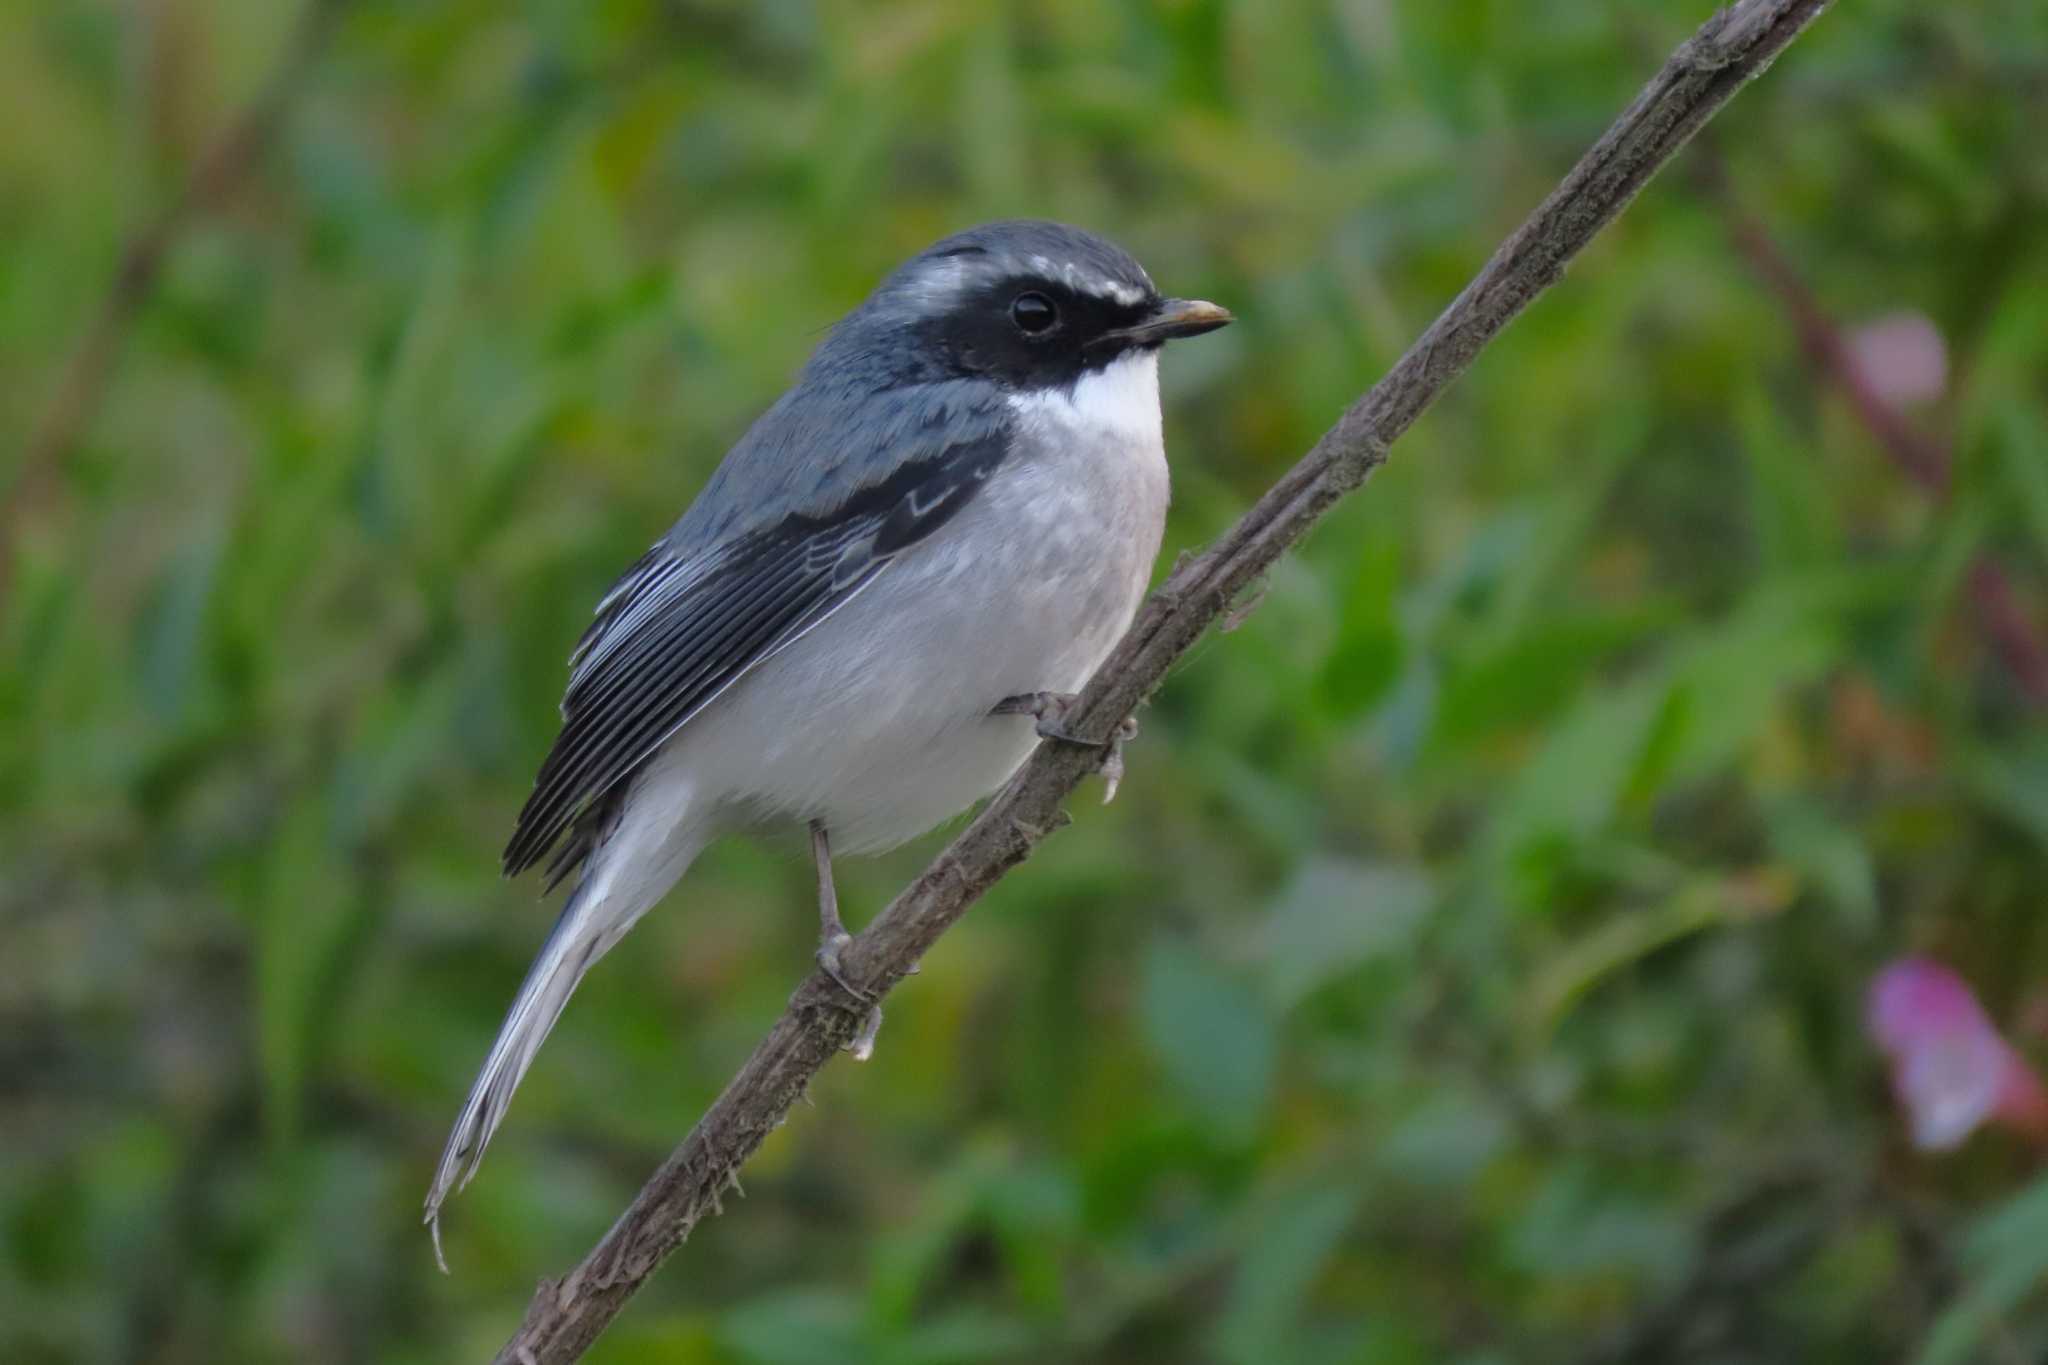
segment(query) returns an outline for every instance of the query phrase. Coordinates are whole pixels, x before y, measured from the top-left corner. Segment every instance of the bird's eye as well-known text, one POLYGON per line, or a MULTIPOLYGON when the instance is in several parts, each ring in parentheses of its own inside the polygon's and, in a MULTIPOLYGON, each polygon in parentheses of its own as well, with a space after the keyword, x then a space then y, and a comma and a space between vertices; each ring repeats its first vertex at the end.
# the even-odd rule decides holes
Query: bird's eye
POLYGON ((1059 316, 1057 306, 1048 298, 1039 292, 1027 292, 1018 296, 1011 304, 1010 315, 1015 325, 1023 332, 1030 335, 1043 334, 1056 324, 1059 316))

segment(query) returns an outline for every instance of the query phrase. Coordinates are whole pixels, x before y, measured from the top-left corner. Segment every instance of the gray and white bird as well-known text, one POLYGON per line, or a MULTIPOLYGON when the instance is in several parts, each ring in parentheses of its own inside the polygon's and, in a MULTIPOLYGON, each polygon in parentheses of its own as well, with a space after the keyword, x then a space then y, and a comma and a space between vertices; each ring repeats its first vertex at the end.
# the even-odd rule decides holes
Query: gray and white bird
POLYGON ((578 882, 520 989, 449 1137, 424 1208, 437 1239, 440 1206, 472 1176, 512 1094, 584 973, 662 897, 714 837, 777 820, 809 825, 820 878, 821 964, 836 978, 845 934, 831 889, 830 853, 884 850, 916 836, 996 790, 1015 772, 1131 622, 1160 546, 1169 493, 1157 375, 1161 344, 1224 326, 1232 315, 1212 303, 1163 297, 1138 261, 1100 236, 1050 221, 990 223, 945 239, 906 262, 829 332, 791 387, 735 445, 684 516, 610 589, 572 655, 562 725, 503 857, 512 876, 553 852, 549 886, 574 874, 578 882))

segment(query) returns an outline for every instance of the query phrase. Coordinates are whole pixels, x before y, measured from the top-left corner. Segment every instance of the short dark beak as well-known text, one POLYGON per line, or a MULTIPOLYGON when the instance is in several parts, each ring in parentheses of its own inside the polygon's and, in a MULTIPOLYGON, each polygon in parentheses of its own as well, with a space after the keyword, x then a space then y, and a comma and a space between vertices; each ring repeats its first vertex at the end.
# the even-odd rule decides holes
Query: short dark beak
POLYGON ((1233 314, 1216 304, 1199 300, 1165 299, 1160 301, 1150 316, 1138 324, 1103 334, 1095 345, 1150 346, 1172 339, 1195 336, 1218 329, 1234 321, 1233 314))

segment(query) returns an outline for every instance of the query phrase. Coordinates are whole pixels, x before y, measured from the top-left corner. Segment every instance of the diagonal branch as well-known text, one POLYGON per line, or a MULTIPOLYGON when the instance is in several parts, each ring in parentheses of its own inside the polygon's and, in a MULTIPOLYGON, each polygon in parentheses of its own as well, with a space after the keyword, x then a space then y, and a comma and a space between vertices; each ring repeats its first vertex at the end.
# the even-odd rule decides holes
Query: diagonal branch
POLYGON ((202 150, 187 180, 155 218, 129 235, 97 310, 66 362, 49 399, 23 450, 7 500, 0 507, 0 600, 4 600, 15 555, 13 541, 43 497, 84 428, 111 374, 130 324, 149 301, 169 252, 192 220, 220 202, 250 173, 275 135, 347 0, 306 0, 296 27, 267 79, 250 104, 202 150))
MULTIPOLYGON (((1723 104, 1768 65, 1827 6, 1830 0, 1743 0, 1714 16, 1675 53, 1605 134, 1385 376, 1223 537, 1175 569, 1066 716, 1074 734, 1106 737, 1157 687, 1169 669, 1242 592, 1386 459, 1388 448, 1506 324, 1561 275, 1569 262, 1723 104)), ((862 1014, 822 971, 801 983, 787 1009, 728 1086, 582 1263, 560 1281, 543 1281, 519 1329, 497 1358, 501 1365, 556 1365, 579 1358, 661 1261, 736 1184, 736 1172, 804 1094, 812 1078, 856 1032, 862 1014)), ((848 979, 881 995, 902 979, 949 926, 1066 818, 1061 803, 1091 771, 1098 755, 1076 745, 1043 744, 1014 780, 842 954, 848 979)))

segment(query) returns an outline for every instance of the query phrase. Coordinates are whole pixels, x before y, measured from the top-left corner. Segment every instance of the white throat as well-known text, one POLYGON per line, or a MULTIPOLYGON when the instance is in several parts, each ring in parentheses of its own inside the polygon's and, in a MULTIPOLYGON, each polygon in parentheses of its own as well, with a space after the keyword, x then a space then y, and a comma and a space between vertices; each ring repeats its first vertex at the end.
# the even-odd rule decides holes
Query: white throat
POLYGON ((1129 352, 1101 369, 1086 372, 1070 391, 1050 390, 1012 396, 1008 401, 1027 423, 1054 426, 1099 440, 1108 439, 1149 452, 1164 447, 1158 383, 1158 353, 1155 348, 1129 352))

